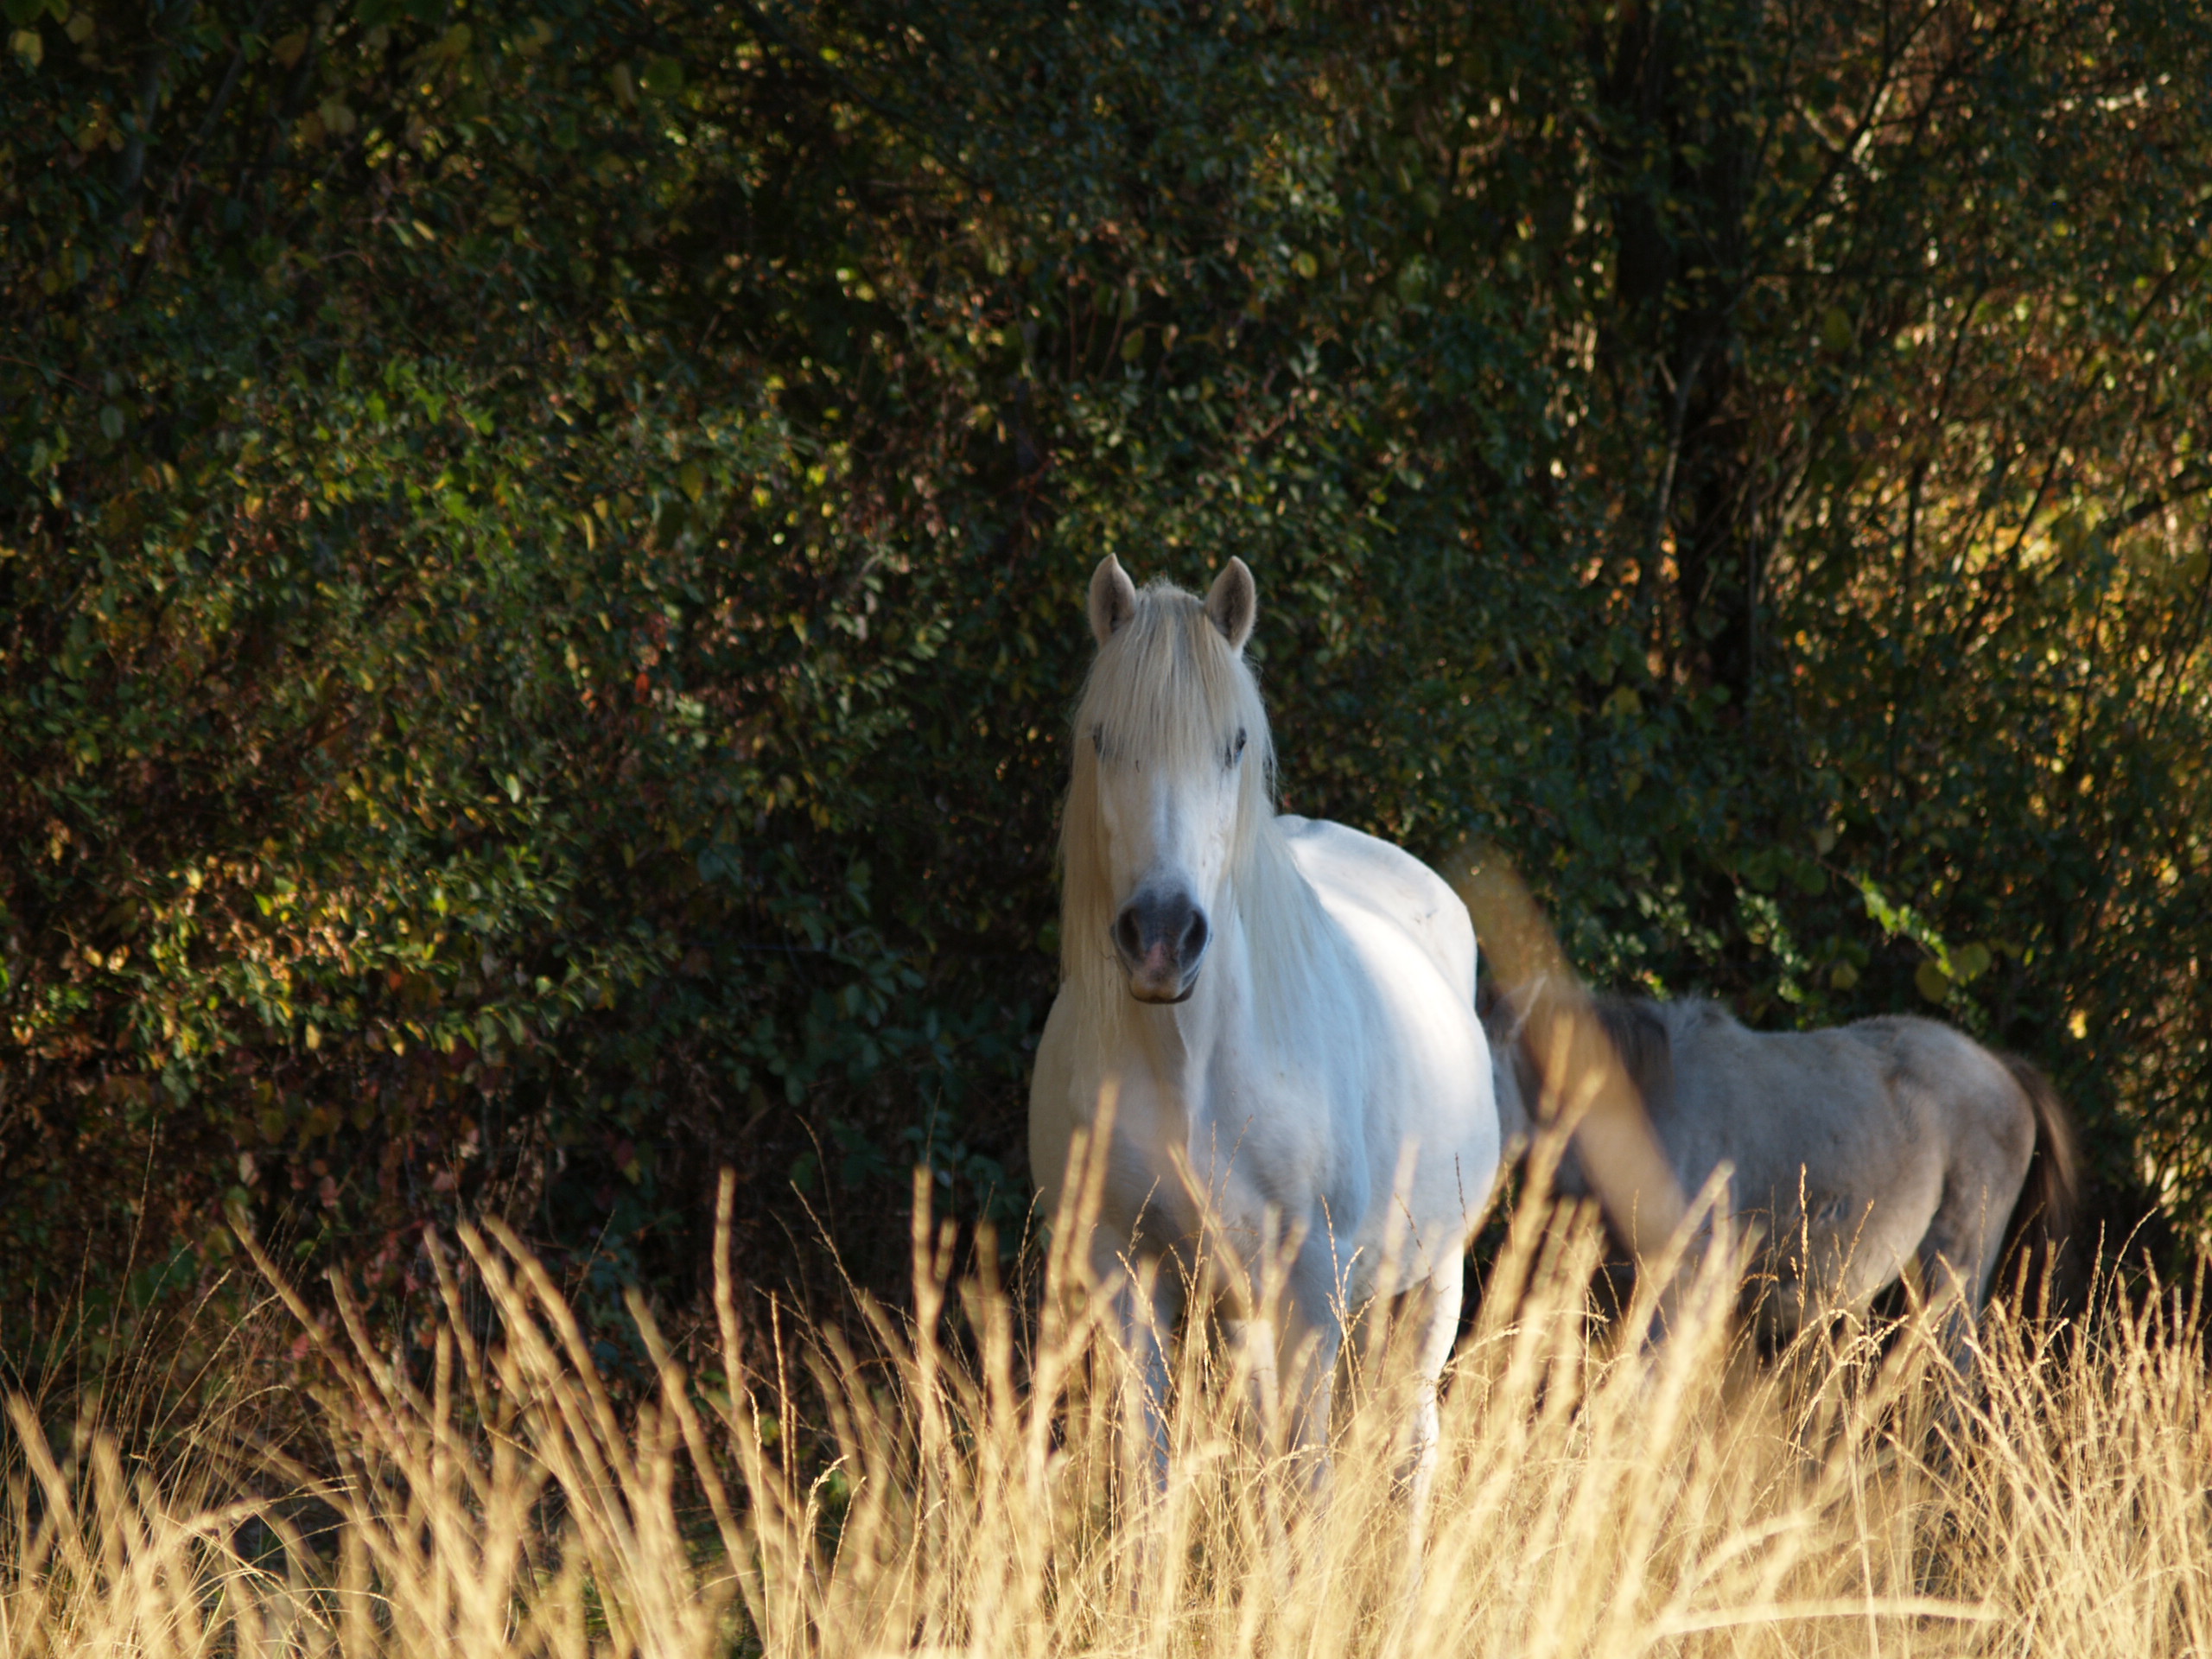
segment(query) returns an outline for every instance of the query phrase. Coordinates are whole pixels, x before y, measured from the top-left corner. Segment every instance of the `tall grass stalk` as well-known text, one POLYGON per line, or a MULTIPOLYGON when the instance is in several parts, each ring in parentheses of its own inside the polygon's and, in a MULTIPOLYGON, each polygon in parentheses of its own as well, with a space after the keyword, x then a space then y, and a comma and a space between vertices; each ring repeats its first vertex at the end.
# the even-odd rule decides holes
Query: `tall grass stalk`
POLYGON ((1836 1333, 1756 1363, 1733 1330, 1731 1266, 1712 1251, 1669 1309, 1663 1342, 1629 1342, 1591 1325, 1585 1294, 1601 1243, 1587 1217, 1525 1212, 1487 1276, 1488 1295, 1449 1372, 1433 1504, 1412 1560, 1400 1446, 1411 1393, 1382 1359, 1348 1377, 1329 1467, 1317 1481, 1267 1450, 1234 1350, 1198 1331, 1179 1349, 1165 1488, 1155 1488, 1128 1421, 1120 1360, 1065 1249, 1051 1255, 1033 1312, 990 1276, 955 1279, 952 1233, 934 1225, 917 1205, 913 1308, 903 1314, 863 1302, 852 1329, 749 1330, 726 1267, 717 1266, 711 1361, 688 1376, 642 1301, 632 1306, 658 1385, 619 1408, 569 1308, 543 1268, 502 1229, 461 1232, 459 1257, 435 1255, 447 1316, 415 1367, 378 1352, 340 1287, 336 1337, 288 1289, 302 1327, 321 1349, 316 1444, 210 1443, 189 1477, 136 1477, 96 1424, 60 1446, 16 1403, 0 1555, 0 1653, 43 1656, 646 1656, 1084 1655, 2179 1654, 2212 1651, 2212 1447, 2197 1300, 2165 1292, 2124 1300, 2107 1284, 2093 1316, 2075 1327, 1989 1316, 1974 1383, 1953 1379, 1924 1318, 1876 1338, 1836 1333))

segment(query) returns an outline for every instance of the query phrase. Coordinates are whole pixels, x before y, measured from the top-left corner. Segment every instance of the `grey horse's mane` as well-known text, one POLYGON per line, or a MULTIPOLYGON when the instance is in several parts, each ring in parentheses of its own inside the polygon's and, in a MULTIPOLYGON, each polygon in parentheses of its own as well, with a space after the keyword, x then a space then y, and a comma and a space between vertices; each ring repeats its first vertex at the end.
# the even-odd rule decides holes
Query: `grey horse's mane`
POLYGON ((1649 998, 1607 995, 1592 998, 1592 1012, 1626 1074, 1648 1109, 1671 1095, 1673 1077, 1673 1035, 1666 1012, 1649 998))
MULTIPOLYGON (((1673 1084, 1675 1029, 1732 1018, 1723 1007, 1702 1000, 1664 1005, 1645 996, 1605 994, 1589 998, 1590 1011, 1648 1109, 1670 1096, 1673 1084)), ((1530 1014, 1534 1002, 1553 994, 1552 987, 1541 982, 1520 995, 1509 993, 1495 997, 1485 1017, 1493 1040, 1509 1047, 1524 1097, 1533 1101, 1538 1086, 1541 1058, 1534 1051, 1530 1014)))

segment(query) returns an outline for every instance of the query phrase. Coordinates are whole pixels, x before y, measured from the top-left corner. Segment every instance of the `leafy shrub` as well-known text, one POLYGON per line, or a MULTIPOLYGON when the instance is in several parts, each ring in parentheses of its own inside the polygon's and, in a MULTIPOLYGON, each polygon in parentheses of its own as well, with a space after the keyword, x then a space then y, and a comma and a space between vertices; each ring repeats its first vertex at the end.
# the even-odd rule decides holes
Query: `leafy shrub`
POLYGON ((2177 1216, 2204 1211, 2204 592, 2203 21, 2187 7, 1949 9, 1910 32, 1875 4, 1823 13, 1241 8, 400 4, 229 13, 12 0, 0 115, 0 275, 20 325, 0 359, 1 825, 0 1227, 37 1325, 67 1296, 143 1300, 219 1263, 226 1208, 386 1289, 419 1275, 413 1229, 459 1209, 514 1218, 594 1297, 639 1274, 683 1294, 704 1179, 735 1165, 748 1271, 808 1280, 823 1228, 867 1278, 899 1277, 905 1169, 925 1160, 967 1216, 1022 1214, 1021 1089, 1056 947, 1050 851, 1063 714, 1082 669, 1081 582, 1100 555, 1194 583, 1234 551, 1254 564, 1290 806, 1373 827, 1438 860, 1485 837, 1516 853, 1593 977, 1723 993, 1770 1021, 1930 1006, 2050 1064, 2092 1120, 2107 1181, 2152 1180, 2177 1216))

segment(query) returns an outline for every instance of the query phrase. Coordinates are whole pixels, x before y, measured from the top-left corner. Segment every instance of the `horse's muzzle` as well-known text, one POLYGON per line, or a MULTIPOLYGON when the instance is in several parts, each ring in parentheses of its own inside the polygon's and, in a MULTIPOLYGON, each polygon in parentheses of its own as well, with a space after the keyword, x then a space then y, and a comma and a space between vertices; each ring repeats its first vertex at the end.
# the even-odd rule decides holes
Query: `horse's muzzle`
POLYGON ((1128 976, 1131 994, 1141 1001, 1166 1004, 1180 1003, 1191 995, 1211 932, 1205 912, 1184 892, 1164 893, 1141 893, 1121 910, 1111 930, 1114 946, 1128 976))

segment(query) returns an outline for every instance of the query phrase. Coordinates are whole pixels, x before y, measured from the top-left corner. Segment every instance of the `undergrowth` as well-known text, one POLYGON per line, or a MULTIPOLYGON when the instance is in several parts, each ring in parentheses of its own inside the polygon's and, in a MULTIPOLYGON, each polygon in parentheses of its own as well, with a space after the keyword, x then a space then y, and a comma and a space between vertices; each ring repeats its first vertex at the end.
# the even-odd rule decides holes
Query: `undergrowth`
POLYGON ((417 1366, 378 1351, 342 1297, 331 1330, 270 1270, 320 1364, 283 1444, 237 1410, 210 1420, 188 1459, 136 1470, 96 1419, 60 1437, 14 1402, 0 1555, 0 1648, 15 1656, 646 1656, 1081 1655, 2186 1654, 2212 1648, 2212 1457, 2199 1298, 2169 1289, 2123 1296, 2109 1278, 2080 1320, 2024 1319, 1999 1305, 1982 1323, 1974 1376, 1955 1377, 1925 1316, 1880 1332, 1826 1332, 1771 1361, 1753 1357, 1732 1319, 1735 1280, 1716 1252, 1669 1306, 1662 1341, 1592 1325, 1585 1295, 1601 1242, 1587 1216, 1523 1207, 1448 1374, 1440 1464, 1425 1527, 1407 1514, 1401 1446, 1405 1393, 1389 1375, 1349 1375, 1327 1470, 1310 1479, 1274 1453, 1232 1350, 1201 1330, 1179 1348, 1164 1487, 1139 1471, 1109 1330, 1064 1249, 1040 1265, 1043 1294, 1025 1299, 985 1276, 956 1281, 950 1237, 917 1210, 913 1306, 898 1314, 861 1298, 849 1326, 749 1329, 724 1259, 715 1265, 716 1335, 688 1372, 640 1300, 631 1306, 658 1383, 632 1404, 609 1394, 568 1302, 514 1236, 494 1226, 435 1253, 446 1313, 417 1366))

